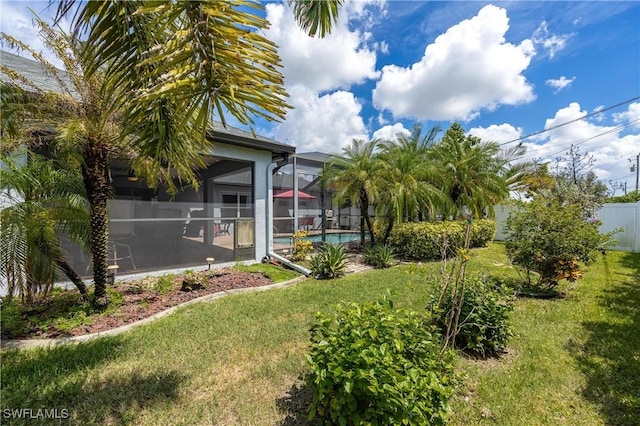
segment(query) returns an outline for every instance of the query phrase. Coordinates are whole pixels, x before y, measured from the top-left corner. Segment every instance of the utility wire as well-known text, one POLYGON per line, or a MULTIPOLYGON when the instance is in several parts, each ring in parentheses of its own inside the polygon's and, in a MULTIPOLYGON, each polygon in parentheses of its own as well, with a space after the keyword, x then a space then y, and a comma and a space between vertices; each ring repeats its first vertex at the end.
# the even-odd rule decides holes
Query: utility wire
POLYGON ((603 112, 632 102, 636 100, 640 99, 640 96, 638 96, 633 98, 599 110, 566 122, 532 133, 510 141, 504 142, 499 145, 502 146, 512 143, 521 141, 530 137, 538 135, 576 122, 592 116, 597 115, 603 112))
MULTIPOLYGON (((578 146, 589 141, 602 136, 619 131, 632 125, 637 122, 640 122, 640 118, 627 123, 608 130, 604 132, 598 134, 585 139, 561 145, 562 146, 569 146, 571 145, 578 146)), ((566 148, 563 149, 555 153, 546 156, 540 159, 542 162, 546 159, 553 159, 553 157, 564 152, 566 148)), ((540 146, 541 147, 531 147, 537 149, 541 149, 544 147, 540 146)))

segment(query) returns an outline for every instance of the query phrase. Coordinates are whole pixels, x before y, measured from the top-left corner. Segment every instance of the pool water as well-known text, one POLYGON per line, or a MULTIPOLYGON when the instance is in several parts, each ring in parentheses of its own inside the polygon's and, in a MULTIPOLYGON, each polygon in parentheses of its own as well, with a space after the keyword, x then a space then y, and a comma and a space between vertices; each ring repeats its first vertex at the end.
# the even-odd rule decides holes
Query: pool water
MULTIPOLYGON (((360 233, 327 233, 325 240, 328 243, 345 243, 354 241, 358 241, 360 238, 360 233)), ((290 244, 290 237, 275 237, 272 241, 276 244, 290 244)), ((308 241, 314 242, 321 242, 323 237, 319 234, 315 235, 308 236, 304 239, 308 241)))

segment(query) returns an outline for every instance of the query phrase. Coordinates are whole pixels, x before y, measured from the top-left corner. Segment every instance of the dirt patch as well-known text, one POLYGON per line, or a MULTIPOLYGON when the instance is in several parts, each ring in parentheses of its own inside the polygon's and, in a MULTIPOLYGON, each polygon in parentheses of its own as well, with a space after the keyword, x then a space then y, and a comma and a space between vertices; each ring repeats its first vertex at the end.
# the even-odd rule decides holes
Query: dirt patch
MULTIPOLYGON (((57 318, 63 318, 70 315, 64 312, 59 312, 47 323, 24 328, 20 331, 7 335, 3 332, 3 339, 55 338, 75 336, 99 332, 115 328, 138 321, 193 299, 223 291, 243 288, 258 287, 273 284, 271 280, 259 273, 253 273, 227 270, 206 273, 200 273, 198 278, 204 287, 193 291, 181 291, 184 276, 177 276, 173 278, 173 286, 161 292, 154 289, 155 281, 148 278, 127 282, 123 282, 109 288, 117 293, 122 300, 117 306, 104 312, 87 315, 86 320, 72 328, 57 326, 60 322, 57 318)), ((39 302, 39 310, 46 309, 47 303, 55 306, 55 301, 52 299, 39 302)))

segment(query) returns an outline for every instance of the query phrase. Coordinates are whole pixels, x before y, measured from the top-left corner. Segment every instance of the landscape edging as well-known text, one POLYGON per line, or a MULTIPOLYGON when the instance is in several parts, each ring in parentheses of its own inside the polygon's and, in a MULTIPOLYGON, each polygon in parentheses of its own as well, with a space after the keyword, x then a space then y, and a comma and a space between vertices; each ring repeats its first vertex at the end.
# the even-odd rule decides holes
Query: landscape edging
POLYGON ((89 334, 62 338, 44 339, 20 339, 0 340, 0 349, 25 349, 43 347, 52 347, 89 341, 98 338, 119 335, 132 329, 152 322, 163 317, 170 315, 180 308, 187 306, 194 303, 212 301, 230 295, 239 294, 249 292, 255 292, 288 287, 306 279, 304 275, 284 282, 271 284, 257 287, 248 287, 221 291, 190 300, 135 322, 131 323, 112 329, 89 334))

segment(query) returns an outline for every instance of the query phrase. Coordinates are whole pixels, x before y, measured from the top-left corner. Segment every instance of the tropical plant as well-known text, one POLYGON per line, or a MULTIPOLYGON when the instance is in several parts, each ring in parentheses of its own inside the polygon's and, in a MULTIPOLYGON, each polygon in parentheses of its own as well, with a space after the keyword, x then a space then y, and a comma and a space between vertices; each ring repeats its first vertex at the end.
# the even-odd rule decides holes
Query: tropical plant
POLYGON ((327 424, 380 425, 442 425, 450 411, 449 401, 455 392, 456 380, 452 353, 446 350, 442 355, 439 335, 430 322, 430 318, 425 312, 419 313, 404 309, 394 309, 391 301, 385 297, 376 302, 352 303, 338 306, 335 313, 329 314, 318 313, 316 322, 311 329, 311 350, 306 357, 312 372, 305 378, 313 394, 313 400, 309 417, 312 421, 316 416, 327 424))
POLYGON ((530 272, 536 272, 539 276, 537 284, 553 288, 563 279, 572 282, 583 277, 583 272, 578 262, 589 264, 612 243, 611 238, 615 232, 600 234, 598 230, 598 222, 584 219, 582 206, 576 204, 562 205, 555 200, 540 197, 522 205, 509 216, 505 229, 507 237, 506 246, 507 253, 514 264, 526 271, 527 283, 532 285, 530 272))
POLYGON ((339 244, 326 243, 323 247, 319 249, 318 253, 311 257, 310 268, 314 276, 321 279, 330 279, 337 278, 343 275, 347 265, 347 254, 343 245, 339 244))
POLYGON ((433 128, 423 136, 421 125, 416 124, 408 138, 401 134, 393 141, 388 141, 382 144, 382 151, 380 155, 383 167, 381 171, 380 188, 381 199, 377 206, 381 216, 387 218, 387 225, 383 238, 386 243, 394 225, 417 219, 434 218, 438 206, 442 204, 445 197, 441 190, 434 185, 437 170, 429 155, 435 143, 435 139, 439 131, 437 127, 433 128))
POLYGON ((394 251, 392 247, 388 245, 378 245, 374 246, 365 247, 363 255, 365 263, 372 266, 376 269, 383 269, 392 266, 395 260, 394 251))
POLYGON ((61 166, 59 162, 31 153, 18 156, 0 156, 3 166, 0 170, 0 185, 3 201, 7 204, 0 211, 0 276, 7 286, 8 298, 18 293, 25 302, 31 302, 38 296, 47 296, 52 289, 54 281, 61 270, 73 282, 83 297, 88 298, 86 286, 68 262, 67 254, 61 244, 61 236, 86 248, 89 244, 88 212, 82 179, 78 172, 61 166))
MULTIPOLYGON (((66 0, 60 2, 56 19, 72 16, 72 36, 51 30, 42 20, 37 20, 46 43, 62 60, 74 87, 78 118, 74 123, 66 123, 63 137, 81 156, 82 174, 90 207, 91 247, 95 286, 93 302, 96 307, 107 306, 107 245, 108 241, 107 202, 110 185, 108 177, 110 163, 116 152, 124 152, 133 159, 133 169, 153 186, 163 183, 173 192, 178 181, 198 185, 196 169, 204 165, 201 154, 213 148, 205 135, 216 112, 224 124, 224 110, 243 123, 250 123, 255 115, 270 120, 282 119, 287 109, 282 75, 277 69, 279 62, 276 45, 263 37, 261 30, 269 24, 259 15, 263 6, 259 3, 239 0, 159 2, 130 1, 124 2, 82 2, 66 0)), ((303 27, 311 33, 325 34, 336 19, 339 0, 306 2, 295 5, 296 16, 303 27)), ((61 84, 59 73, 36 52, 3 33, 4 39, 30 51, 61 84)))
MULTIPOLYGON (((351 144, 342 148, 343 156, 330 156, 323 170, 322 178, 327 188, 335 190, 335 200, 339 203, 349 200, 357 204, 360 208, 362 219, 369 232, 371 245, 375 245, 375 238, 373 226, 369 211, 369 207, 376 201, 379 192, 381 163, 375 154, 379 146, 379 140, 366 141, 359 139, 354 139, 351 144)), ((364 245, 365 239, 365 230, 361 226, 361 244, 364 245)))
POLYGON ((502 153, 499 145, 494 142, 482 142, 479 138, 472 136, 466 136, 463 129, 458 123, 454 123, 446 132, 442 140, 434 149, 434 155, 441 170, 440 174, 440 183, 448 197, 448 201, 444 207, 445 217, 456 218, 470 214, 476 218, 482 218, 488 208, 492 214, 491 207, 509 196, 509 185, 504 176, 510 159, 502 153))

